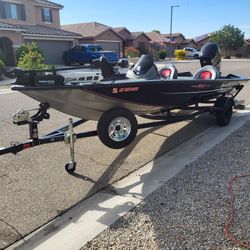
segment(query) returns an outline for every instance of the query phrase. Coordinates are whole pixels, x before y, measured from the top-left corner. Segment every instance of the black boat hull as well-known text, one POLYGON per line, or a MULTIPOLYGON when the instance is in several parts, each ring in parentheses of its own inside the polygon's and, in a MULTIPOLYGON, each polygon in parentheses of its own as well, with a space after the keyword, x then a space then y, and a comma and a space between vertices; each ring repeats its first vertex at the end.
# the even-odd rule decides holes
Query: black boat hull
POLYGON ((214 80, 186 79, 164 80, 120 80, 113 82, 105 82, 94 84, 89 84, 85 83, 76 85, 49 86, 51 85, 29 86, 16 85, 11 88, 17 90, 40 102, 45 102, 55 109, 70 115, 90 120, 98 120, 103 113, 108 110, 116 107, 125 108, 137 115, 157 113, 162 110, 169 110, 211 100, 226 94, 232 94, 237 91, 237 87, 243 85, 248 79, 230 75, 224 78, 214 80))

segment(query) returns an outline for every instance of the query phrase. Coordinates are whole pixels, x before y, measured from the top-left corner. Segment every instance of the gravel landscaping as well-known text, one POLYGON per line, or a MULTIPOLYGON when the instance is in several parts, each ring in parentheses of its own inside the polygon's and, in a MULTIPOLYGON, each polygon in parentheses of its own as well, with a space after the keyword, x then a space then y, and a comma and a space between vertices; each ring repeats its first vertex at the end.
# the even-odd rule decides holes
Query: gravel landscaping
MULTIPOLYGON (((213 148, 195 162, 188 166, 176 176, 166 183, 159 189, 153 193, 145 200, 106 230, 82 248, 82 249, 193 249, 244 249, 236 247, 232 242, 227 240, 224 232, 228 214, 230 197, 227 188, 228 183, 233 176, 239 176, 246 173, 250 173, 250 121, 248 123, 228 137, 222 142, 213 148)), ((250 244, 250 212, 249 208, 250 194, 250 176, 236 181, 234 185, 235 201, 235 213, 234 222, 230 232, 235 234, 236 238, 240 240, 244 243, 250 244)))

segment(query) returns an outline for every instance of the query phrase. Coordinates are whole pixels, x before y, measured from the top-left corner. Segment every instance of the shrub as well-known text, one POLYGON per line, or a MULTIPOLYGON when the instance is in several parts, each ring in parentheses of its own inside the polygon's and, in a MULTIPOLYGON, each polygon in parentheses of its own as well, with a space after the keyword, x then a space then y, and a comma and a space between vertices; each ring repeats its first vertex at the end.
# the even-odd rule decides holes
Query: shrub
POLYGON ((167 52, 164 50, 160 50, 158 53, 159 58, 161 59, 165 59, 167 55, 167 52))
POLYGON ((186 52, 183 50, 175 50, 174 54, 177 60, 183 60, 185 58, 186 52))
POLYGON ((3 74, 3 70, 5 66, 4 62, 2 62, 4 61, 0 59, 0 80, 3 74))
POLYGON ((126 47, 125 50, 125 56, 128 57, 139 57, 140 56, 140 52, 136 49, 132 47, 126 47))
POLYGON ((44 56, 42 50, 38 47, 37 43, 33 42, 29 43, 22 44, 17 50, 16 53, 16 60, 19 61, 21 57, 27 53, 30 49, 36 51, 37 51, 43 56, 44 56))
POLYGON ((3 63, 5 61, 4 58, 5 60, 4 54, 1 48, 0 49, 0 59, 3 63))
POLYGON ((224 56, 224 59, 231 59, 231 56, 224 56))
POLYGON ((17 52, 17 54, 19 57, 18 61, 17 66, 22 68, 26 70, 41 69, 47 68, 44 62, 45 59, 41 51, 38 47, 36 43, 32 42, 33 43, 28 43, 21 46, 19 52, 17 52))

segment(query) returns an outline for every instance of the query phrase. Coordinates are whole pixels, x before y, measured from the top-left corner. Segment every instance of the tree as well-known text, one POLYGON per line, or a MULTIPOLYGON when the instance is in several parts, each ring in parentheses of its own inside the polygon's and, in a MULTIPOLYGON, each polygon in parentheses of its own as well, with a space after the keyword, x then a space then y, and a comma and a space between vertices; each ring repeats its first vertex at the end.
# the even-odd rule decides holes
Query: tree
POLYGON ((151 31, 159 34, 160 34, 162 33, 158 30, 153 30, 151 31))
POLYGON ((44 63, 45 58, 44 57, 36 43, 32 42, 33 43, 28 43, 24 45, 19 53, 19 59, 17 65, 17 66, 22 68, 26 70, 41 69, 47 68, 46 67, 46 65, 44 63))
POLYGON ((210 36, 210 41, 218 43, 218 44, 220 47, 225 49, 225 54, 231 50, 236 50, 244 44, 244 32, 242 32, 239 28, 235 27, 232 25, 225 25, 224 27, 217 31, 213 33, 211 37, 210 36))

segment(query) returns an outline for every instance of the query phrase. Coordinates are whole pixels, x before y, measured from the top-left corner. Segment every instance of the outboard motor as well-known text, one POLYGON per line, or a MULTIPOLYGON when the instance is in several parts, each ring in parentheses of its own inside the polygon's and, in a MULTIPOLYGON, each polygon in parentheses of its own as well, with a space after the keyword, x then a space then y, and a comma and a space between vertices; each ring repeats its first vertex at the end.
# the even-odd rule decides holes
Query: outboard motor
POLYGON ((199 58, 200 60, 201 67, 203 67, 207 65, 213 65, 220 73, 221 63, 221 52, 219 47, 217 43, 211 42, 204 44, 201 49, 201 54, 199 58))
POLYGON ((155 65, 154 64, 153 57, 149 55, 142 55, 141 57, 134 67, 127 72, 126 77, 129 79, 145 79, 149 80, 154 79, 159 79, 159 76, 158 71, 155 65))

